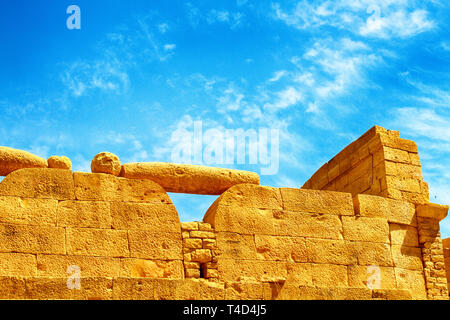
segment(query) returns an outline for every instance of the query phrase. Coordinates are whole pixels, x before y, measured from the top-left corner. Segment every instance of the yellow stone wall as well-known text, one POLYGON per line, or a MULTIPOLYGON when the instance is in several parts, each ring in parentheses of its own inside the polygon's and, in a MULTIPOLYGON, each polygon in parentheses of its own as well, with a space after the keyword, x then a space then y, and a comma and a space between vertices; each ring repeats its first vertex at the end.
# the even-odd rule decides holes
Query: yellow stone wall
POLYGON ((374 127, 321 168, 302 188, 276 188, 247 183, 234 185, 221 194, 206 213, 202 222, 181 222, 176 209, 167 193, 160 184, 146 179, 130 179, 103 173, 83 173, 53 168, 25 168, 10 172, 0 184, 0 298, 5 299, 448 299, 443 247, 438 224, 447 215, 448 207, 429 203, 426 183, 422 179, 416 144, 400 138, 397 132, 374 127), (72 275, 70 267, 79 268, 80 288, 68 288, 68 282, 72 275))

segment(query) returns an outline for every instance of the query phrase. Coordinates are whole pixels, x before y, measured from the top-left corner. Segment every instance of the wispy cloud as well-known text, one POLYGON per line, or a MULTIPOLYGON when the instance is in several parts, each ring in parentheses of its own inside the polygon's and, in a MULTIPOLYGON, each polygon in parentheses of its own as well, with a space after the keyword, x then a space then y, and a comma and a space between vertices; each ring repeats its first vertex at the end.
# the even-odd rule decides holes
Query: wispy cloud
POLYGON ((304 0, 298 2, 294 9, 286 10, 278 3, 273 3, 274 14, 275 18, 282 21, 288 25, 301 29, 319 28, 326 25, 339 29, 345 29, 361 36, 381 38, 404 38, 411 37, 423 32, 429 31, 435 27, 435 22, 429 18, 428 12, 425 8, 418 8, 418 4, 414 1, 398 1, 388 0, 384 1, 366 0, 353 1, 347 0, 341 0, 333 2, 329 1, 308 1, 304 0))
POLYGON ((93 89, 97 89, 115 94, 119 94, 127 90, 129 85, 129 77, 121 62, 117 60, 110 61, 82 62, 81 61, 72 63, 63 73, 61 77, 62 82, 73 96, 83 96, 93 89))
MULTIPOLYGON (((245 18, 245 14, 239 11, 234 11, 222 9, 207 9, 201 10, 195 6, 191 3, 186 3, 187 14, 188 18, 192 27, 196 28, 200 23, 206 23, 210 25, 215 24, 223 24, 229 26, 230 30, 234 30, 238 28, 242 25, 245 18)), ((238 3, 238 7, 246 3, 238 3)))

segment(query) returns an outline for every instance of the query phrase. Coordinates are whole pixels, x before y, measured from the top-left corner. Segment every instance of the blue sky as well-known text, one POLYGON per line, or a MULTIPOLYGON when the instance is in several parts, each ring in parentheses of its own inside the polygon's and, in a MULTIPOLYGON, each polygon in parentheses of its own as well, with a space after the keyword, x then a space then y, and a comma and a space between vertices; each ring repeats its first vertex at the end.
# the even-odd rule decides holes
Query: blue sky
MULTIPOLYGON (((270 128, 279 130, 279 171, 277 175, 261 176, 261 184, 273 186, 299 187, 325 162, 375 124, 401 132, 402 137, 416 141, 419 147, 425 181, 429 182, 431 201, 450 204, 450 114, 450 70, 449 3, 443 0, 415 1, 409 0, 267 1, 263 0, 211 1, 102 1, 44 1, 4 0, 0 9, 0 144, 29 151, 46 158, 52 155, 66 155, 72 159, 74 170, 90 172, 90 161, 97 152, 109 151, 118 155, 123 163, 141 161, 171 161, 171 152, 193 128, 194 121, 202 121, 204 129, 246 129, 270 128), (67 8, 72 3, 81 8, 81 30, 70 30, 66 28, 67 8)), ((199 220, 216 197, 171 194, 183 221, 199 220)), ((441 223, 443 237, 450 237, 450 220, 441 223)), ((259 171, 258 165, 234 165, 226 167, 259 171)))

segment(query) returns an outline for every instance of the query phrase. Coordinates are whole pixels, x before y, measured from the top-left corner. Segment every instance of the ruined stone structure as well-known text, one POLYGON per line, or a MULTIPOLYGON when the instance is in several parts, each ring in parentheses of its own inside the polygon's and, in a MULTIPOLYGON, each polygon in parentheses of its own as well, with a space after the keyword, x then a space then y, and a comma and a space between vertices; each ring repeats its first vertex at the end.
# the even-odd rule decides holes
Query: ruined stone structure
POLYGON ((374 127, 321 167, 300 189, 259 186, 259 178, 256 174, 234 170, 155 163, 122 165, 116 156, 106 153, 95 157, 92 165, 93 173, 72 172, 69 158, 53 157, 48 161, 22 151, 0 147, 0 174, 7 175, 0 184, 0 298, 7 299, 448 299, 447 279, 445 270, 443 244, 439 231, 439 222, 447 215, 448 207, 429 203, 427 184, 423 181, 417 147, 414 142, 401 139, 398 132, 374 127), (167 192, 178 192, 220 195, 205 214, 202 222, 180 222, 179 216, 167 192))

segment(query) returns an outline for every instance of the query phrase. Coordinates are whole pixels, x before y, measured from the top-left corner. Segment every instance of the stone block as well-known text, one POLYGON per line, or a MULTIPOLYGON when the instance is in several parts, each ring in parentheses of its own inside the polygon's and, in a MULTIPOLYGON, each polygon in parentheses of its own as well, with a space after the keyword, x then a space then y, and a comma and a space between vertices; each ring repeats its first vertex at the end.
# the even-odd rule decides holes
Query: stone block
POLYGON ((111 205, 112 227, 115 229, 121 229, 125 230, 136 229, 150 231, 148 232, 161 233, 167 232, 174 233, 180 233, 181 229, 179 217, 175 207, 173 204, 160 203, 147 203, 125 202, 112 202, 111 205))
POLYGON ((397 245, 418 247, 419 245, 418 236, 418 232, 417 228, 405 225, 399 224, 389 223, 391 243, 397 245))
POLYGON ((354 243, 349 241, 339 240, 308 239, 306 239, 306 248, 308 252, 308 261, 313 263, 330 264, 352 265, 357 263, 357 249, 354 243))
POLYGON ((367 242, 357 242, 355 245, 357 251, 358 263, 360 265, 367 266, 371 265, 384 266, 393 266, 392 254, 390 245, 385 243, 367 242))
POLYGON ((155 282, 151 279, 147 279, 138 278, 140 279, 132 278, 120 278, 113 278, 113 300, 154 300, 154 286, 155 282))
POLYGON ((283 202, 284 210, 315 213, 319 213, 341 215, 354 215, 353 205, 351 195, 347 193, 328 191, 310 190, 304 189, 282 188, 280 189, 283 202))
POLYGON ((0 251, 5 252, 37 253, 65 254, 65 232, 64 228, 45 226, 35 226, 8 224, 0 224, 0 251))
POLYGON ((112 222, 110 211, 110 203, 101 201, 77 201, 72 200, 68 201, 63 201, 58 204, 57 215, 57 225, 63 227, 86 228, 103 228, 110 229, 112 222))
POLYGON ((273 210, 273 217, 272 222, 273 230, 271 234, 276 235, 283 236, 314 237, 328 239, 342 239, 343 230, 341 221, 338 215, 302 212, 297 212, 282 210, 273 210))
POLYGON ((396 245, 392 245, 392 255, 395 267, 404 269, 415 270, 423 270, 422 253, 420 248, 404 246, 396 245))
POLYGON ((143 259, 123 258, 121 260, 120 273, 120 277, 134 278, 171 279, 184 279, 184 269, 182 261, 180 260, 165 261, 161 260, 147 260, 143 259))
POLYGON ((356 195, 353 199, 356 214, 365 217, 375 217, 386 218, 389 222, 409 225, 413 226, 417 226, 417 223, 415 213, 415 208, 414 204, 404 201, 391 199, 370 195, 356 195))
POLYGON ((396 282, 394 268, 392 267, 382 267, 374 265, 366 266, 360 266, 354 265, 352 266, 348 266, 348 279, 350 287, 357 287, 371 289, 396 289, 396 282))
MULTIPOLYGON (((36 256, 31 254, 13 253, 0 253, 0 277, 8 276, 9 277, 31 277, 36 276, 36 271, 37 265, 36 260, 36 256)), ((0 298, 4 298, 1 295, 0 298)))
POLYGON ((423 272, 424 271, 401 269, 403 268, 395 268, 395 273, 397 285, 398 288, 408 290, 411 294, 412 298, 418 300, 427 300, 427 293, 425 285, 425 280, 423 272))
POLYGON ((424 218, 427 218, 436 219, 439 221, 443 220, 447 215, 448 213, 449 206, 447 205, 443 205, 431 203, 427 204, 419 204, 417 207, 417 216, 424 218))
POLYGON ((32 168, 30 169, 21 169, 13 172, 3 179, 0 184, 0 196, 12 196, 26 198, 52 199, 59 200, 70 200, 74 199, 74 183, 72 174, 69 170, 65 170, 44 168, 32 168))
POLYGON ((68 255, 96 256, 111 257, 129 257, 130 255, 128 244, 127 232, 120 230, 94 229, 66 228, 67 250, 68 255))
POLYGON ((128 232, 129 236, 130 250, 131 257, 156 260, 183 260, 182 245, 181 233, 154 233, 143 230, 129 230, 128 232))
POLYGON ((108 277, 110 278, 119 276, 120 266, 120 260, 116 258, 102 257, 75 256, 69 255, 55 255, 37 254, 37 275, 40 277, 61 278, 68 277, 68 267, 72 266, 76 266, 80 268, 80 274, 81 278, 100 277, 108 277))
POLYGON ((349 240, 363 241, 372 242, 378 242, 389 243, 389 226, 386 218, 381 218, 357 217, 349 217, 343 216, 342 218, 344 239, 349 240))
POLYGON ((257 235, 254 236, 256 251, 256 255, 258 259, 265 260, 281 261, 302 262, 308 262, 306 243, 304 238, 281 236, 257 235))
POLYGON ((348 281, 347 266, 338 265, 330 264, 312 264, 312 276, 313 284, 317 287, 328 287, 326 288, 335 287, 348 287, 348 281))
POLYGON ((22 224, 33 225, 45 225, 56 226, 56 212, 58 201, 53 199, 41 199, 25 198, 4 196, 0 196, 0 223, 22 224))
POLYGON ((169 197, 161 186, 154 182, 149 180, 134 180, 122 178, 118 178, 112 175, 101 173, 87 173, 75 172, 73 174, 75 186, 75 195, 77 200, 115 201, 134 202, 144 202, 165 203, 170 204, 172 203, 169 197))

